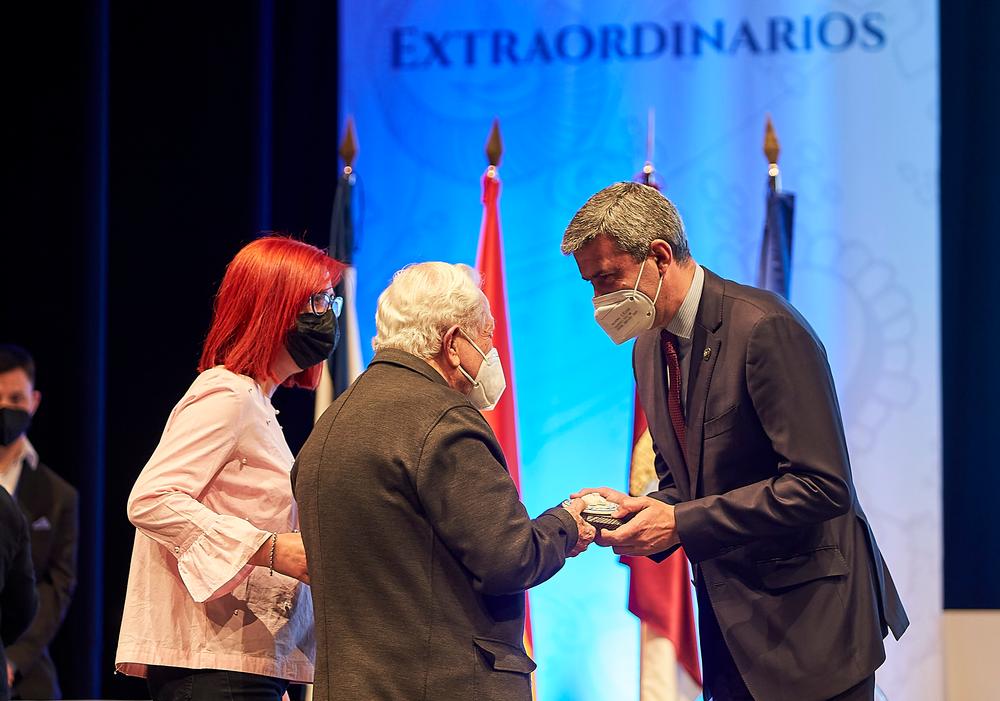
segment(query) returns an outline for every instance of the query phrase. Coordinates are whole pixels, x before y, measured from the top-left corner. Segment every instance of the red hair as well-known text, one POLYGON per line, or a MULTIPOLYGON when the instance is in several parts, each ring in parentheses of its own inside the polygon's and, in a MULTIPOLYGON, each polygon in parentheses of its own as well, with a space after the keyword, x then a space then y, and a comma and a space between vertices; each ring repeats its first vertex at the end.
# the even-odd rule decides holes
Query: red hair
MULTIPOLYGON (((249 376, 260 382, 273 377, 271 369, 277 352, 283 347, 289 332, 312 294, 337 284, 346 266, 314 246, 283 236, 265 236, 250 243, 240 250, 228 266, 215 299, 213 320, 205 341, 198 368, 199 372, 221 364, 232 372, 249 376)), ((323 370, 321 363, 290 376, 284 385, 315 389, 323 370)))

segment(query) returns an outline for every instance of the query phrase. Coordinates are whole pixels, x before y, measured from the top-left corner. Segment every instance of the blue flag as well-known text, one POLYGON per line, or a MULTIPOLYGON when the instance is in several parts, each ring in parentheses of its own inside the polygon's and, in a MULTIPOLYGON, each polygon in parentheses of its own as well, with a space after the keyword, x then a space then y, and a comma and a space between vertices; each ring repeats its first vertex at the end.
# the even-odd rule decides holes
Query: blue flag
POLYGON ((794 193, 768 191, 766 205, 766 215, 758 269, 757 286, 774 292, 788 299, 790 294, 794 206, 794 193))
POLYGON ((329 361, 329 373, 332 380, 332 392, 331 401, 347 388, 360 373, 362 364, 356 307, 356 270, 353 265, 353 258, 356 247, 354 219, 351 207, 356 175, 352 172, 345 172, 339 180, 335 194, 331 215, 329 255, 348 266, 336 288, 337 294, 344 299, 340 318, 341 338, 337 348, 329 361))

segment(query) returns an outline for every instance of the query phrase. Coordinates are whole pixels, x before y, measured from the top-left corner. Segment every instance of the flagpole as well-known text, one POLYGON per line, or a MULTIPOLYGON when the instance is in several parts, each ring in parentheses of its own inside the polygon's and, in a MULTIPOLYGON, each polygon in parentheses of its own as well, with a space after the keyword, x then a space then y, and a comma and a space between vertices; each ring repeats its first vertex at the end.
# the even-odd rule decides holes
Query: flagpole
MULTIPOLYGON (((509 313, 507 302, 502 236, 500 228, 499 201, 501 183, 498 170, 503 153, 503 146, 498 119, 494 119, 485 147, 488 166, 482 178, 483 217, 476 259, 476 268, 480 274, 483 293, 489 302, 494 319, 494 345, 508 378, 507 390, 494 409, 484 415, 502 448, 511 477, 520 494, 521 488, 517 426, 516 383, 509 313)), ((525 596, 525 625, 523 635, 524 647, 529 656, 533 656, 530 601, 526 591, 525 596)), ((531 673, 532 698, 537 698, 537 675, 531 673)))
MULTIPOLYGON (((336 226, 335 221, 342 216, 345 197, 349 197, 349 191, 354 178, 353 165, 358 152, 354 126, 353 117, 348 116, 346 121, 343 135, 338 150, 340 156, 344 163, 340 178, 335 190, 331 227, 336 226)), ((314 421, 318 419, 335 398, 335 388, 329 361, 323 365, 321 378, 315 392, 314 421)), ((335 257, 339 252, 330 249, 328 254, 335 257)))
MULTIPOLYGON (((338 286, 350 291, 350 297, 344 300, 340 321, 342 328, 341 339, 333 358, 324 363, 320 380, 315 392, 314 423, 335 399, 336 389, 330 366, 338 361, 337 353, 357 354, 351 348, 357 345, 357 322, 353 307, 354 291, 356 276, 353 266, 353 236, 344 233, 345 219, 350 215, 344 213, 349 204, 351 189, 355 181, 354 164, 358 151, 353 116, 347 115, 343 135, 337 152, 344 163, 340 178, 337 183, 332 207, 329 255, 348 265, 338 286)), ((313 701, 314 684, 304 684, 303 701, 313 701)), ((283 696, 283 700, 289 698, 287 691, 283 696)), ((352 363, 348 360, 347 366, 351 367, 352 363)))
POLYGON ((334 378, 334 391, 336 395, 344 390, 360 375, 364 368, 357 311, 357 268, 355 264, 354 255, 357 248, 357 237, 350 200, 356 180, 354 165, 359 149, 353 117, 348 115, 345 128, 345 135, 340 148, 340 154, 345 163, 344 174, 345 187, 344 218, 351 221, 342 221, 341 236, 338 237, 339 247, 333 250, 336 258, 349 266, 344 272, 339 288, 343 299, 343 308, 340 320, 342 329, 342 362, 338 364, 339 372, 334 378))
POLYGON ((655 183, 655 169, 653 165, 653 156, 655 148, 655 107, 649 106, 647 114, 646 159, 640 177, 640 181, 647 186, 658 187, 655 183))
MULTIPOLYGON (((640 620, 640 701, 693 701, 702 691, 693 600, 688 562, 682 548, 660 563, 654 563, 646 558, 622 556, 621 561, 630 568, 628 608, 640 620)), ((654 450, 646 419, 636 391, 634 398, 632 441, 629 464, 629 493, 634 496, 642 496, 657 488, 658 481, 654 464, 654 450)), ((642 170, 634 179, 660 191, 653 162, 655 150, 655 110, 651 106, 647 112, 646 157, 642 170)))

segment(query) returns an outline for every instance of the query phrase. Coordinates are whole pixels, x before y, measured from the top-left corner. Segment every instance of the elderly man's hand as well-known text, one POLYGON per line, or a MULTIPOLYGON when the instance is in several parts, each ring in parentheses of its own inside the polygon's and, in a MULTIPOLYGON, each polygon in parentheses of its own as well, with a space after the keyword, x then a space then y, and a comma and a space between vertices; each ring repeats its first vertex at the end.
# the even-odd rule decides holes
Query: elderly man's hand
POLYGON ((587 504, 581 499, 572 499, 567 506, 565 503, 562 508, 566 509, 573 517, 576 522, 578 530, 578 539, 572 550, 568 553, 567 557, 574 557, 585 551, 590 544, 594 541, 596 534, 596 529, 582 519, 581 514, 587 504))
POLYGON ((572 496, 578 497, 591 493, 598 493, 607 500, 619 504, 619 510, 610 516, 618 519, 633 514, 629 521, 615 530, 602 530, 594 540, 599 546, 611 546, 616 554, 643 556, 661 552, 679 544, 674 515, 674 507, 649 497, 630 497, 618 491, 605 487, 581 490, 572 496))

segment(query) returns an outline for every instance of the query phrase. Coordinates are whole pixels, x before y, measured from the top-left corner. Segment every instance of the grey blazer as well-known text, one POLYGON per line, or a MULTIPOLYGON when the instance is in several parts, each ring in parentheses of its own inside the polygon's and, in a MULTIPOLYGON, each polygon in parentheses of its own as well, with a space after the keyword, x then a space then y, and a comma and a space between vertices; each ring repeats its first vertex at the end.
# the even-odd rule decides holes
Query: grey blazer
POLYGON ((315 699, 531 699, 529 674, 536 666, 523 650, 524 590, 548 579, 561 568, 578 535, 573 517, 561 507, 551 509, 532 521, 519 499, 495 436, 482 415, 426 362, 400 350, 378 352, 367 371, 324 412, 298 456, 292 475, 311 576, 317 639, 315 699))
POLYGON ((649 422, 661 490, 650 495, 673 505, 681 543, 704 587, 732 656, 754 698, 772 701, 811 701, 833 697, 871 674, 885 659, 882 639, 890 628, 898 639, 909 622, 854 488, 840 411, 825 350, 805 320, 778 295, 725 280, 707 270, 693 338, 687 397, 687 461, 670 424, 659 327, 642 334, 635 344, 633 360, 640 397, 649 422))

